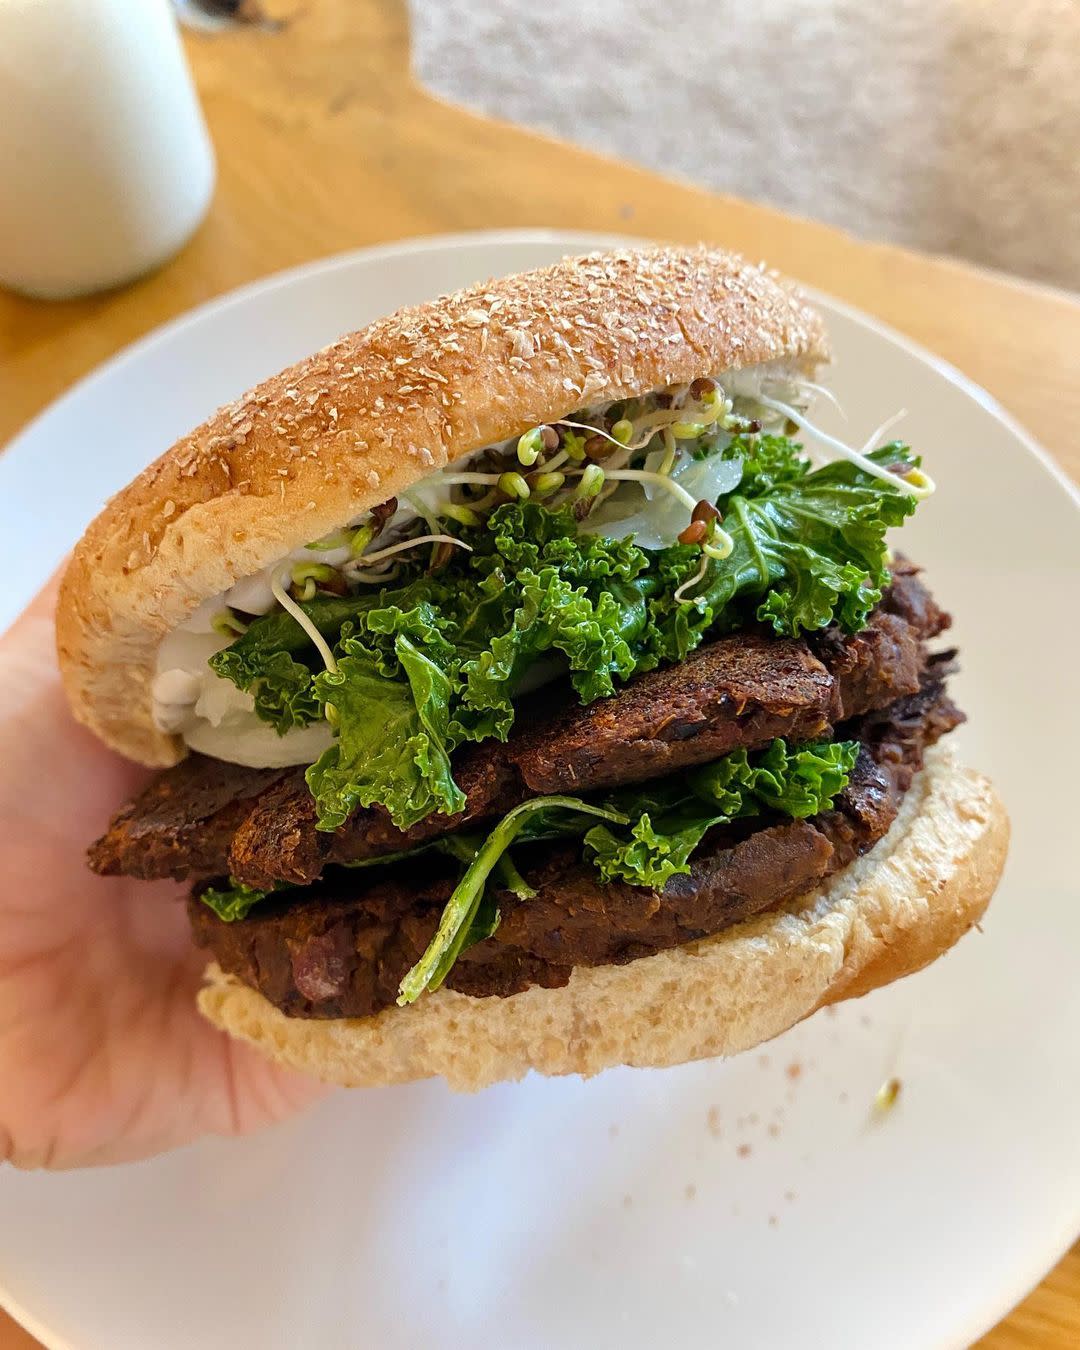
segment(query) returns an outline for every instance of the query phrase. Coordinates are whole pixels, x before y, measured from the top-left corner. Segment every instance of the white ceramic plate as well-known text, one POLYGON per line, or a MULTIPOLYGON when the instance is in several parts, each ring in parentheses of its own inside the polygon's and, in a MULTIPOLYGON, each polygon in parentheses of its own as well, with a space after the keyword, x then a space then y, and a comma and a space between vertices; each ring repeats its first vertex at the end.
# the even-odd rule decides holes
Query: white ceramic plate
MULTIPOLYGON (((955 610, 964 666, 956 691, 972 721, 956 736, 970 758, 995 776, 1014 816, 1014 843, 1006 878, 984 927, 927 972, 803 1025, 757 1054, 665 1072, 615 1071, 588 1082, 531 1080, 460 1099, 437 1083, 337 1096, 309 1117, 244 1143, 209 1142, 145 1164, 70 1175, 0 1175, 0 1298, 50 1346, 82 1350, 466 1347, 820 1347, 966 1346, 1038 1280, 1080 1230, 1080 980, 1080 893, 1073 851, 1077 744, 1075 706, 1079 516, 1070 490, 1024 433, 963 377, 870 320, 824 299, 838 357, 831 378, 856 432, 868 432, 900 404, 911 410, 902 432, 925 454, 940 491, 904 534, 904 547, 927 565, 937 594, 955 610), (904 1082, 898 1106, 882 1119, 871 1107, 879 1085, 892 1074, 904 1082)), ((359 253, 279 276, 202 309, 132 348, 59 401, 0 458, 0 627, 42 579, 104 498, 220 402, 342 332, 409 301, 596 245, 597 239, 532 233, 432 240, 359 253)))

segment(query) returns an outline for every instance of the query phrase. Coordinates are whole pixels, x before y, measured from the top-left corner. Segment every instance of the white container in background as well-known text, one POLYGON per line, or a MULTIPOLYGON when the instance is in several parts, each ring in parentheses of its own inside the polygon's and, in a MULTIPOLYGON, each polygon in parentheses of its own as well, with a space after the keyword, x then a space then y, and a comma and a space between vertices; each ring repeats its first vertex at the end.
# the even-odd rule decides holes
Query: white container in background
POLYGON ((37 298, 63 299, 126 283, 160 264, 182 246, 204 217, 214 186, 214 157, 169 0, 0 0, 0 284, 37 298))

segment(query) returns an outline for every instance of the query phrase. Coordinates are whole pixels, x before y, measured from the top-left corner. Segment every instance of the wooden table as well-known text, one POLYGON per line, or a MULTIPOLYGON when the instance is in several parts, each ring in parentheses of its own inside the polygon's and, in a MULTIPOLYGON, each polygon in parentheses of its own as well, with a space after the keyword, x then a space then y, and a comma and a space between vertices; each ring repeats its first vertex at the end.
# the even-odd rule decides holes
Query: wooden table
MULTIPOLYGON (((129 289, 80 302, 44 305, 0 294, 0 444, 76 379, 127 343, 180 312, 241 283, 312 258, 382 240, 482 227, 545 226, 627 233, 679 241, 711 240, 739 249, 869 311, 932 348, 984 386, 1036 434, 1072 475, 1080 477, 1080 303, 1064 294, 947 261, 855 241, 834 230, 740 201, 713 195, 445 105, 416 87, 408 72, 408 39, 404 0, 279 0, 283 28, 191 36, 187 43, 219 155, 220 182, 209 218, 186 250, 161 272, 129 289)), ((1023 1350, 1080 1345, 1080 1248, 1075 1248, 1014 1313, 981 1343, 982 1350, 1023 1350)), ((0 1313, 0 1350, 29 1350, 36 1342, 0 1313)))

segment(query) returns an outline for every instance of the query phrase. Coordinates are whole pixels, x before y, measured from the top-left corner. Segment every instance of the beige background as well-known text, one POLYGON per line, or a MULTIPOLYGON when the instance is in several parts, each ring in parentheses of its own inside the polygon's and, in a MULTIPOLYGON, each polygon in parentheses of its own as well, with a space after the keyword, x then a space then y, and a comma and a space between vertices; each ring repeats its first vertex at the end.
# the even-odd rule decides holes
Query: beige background
POLYGON ((635 0, 411 0, 414 64, 419 80, 446 98, 702 184, 832 223, 867 238, 947 253, 1080 290, 1080 181, 1080 12, 1074 0, 906 0, 901 4, 874 4, 861 0, 681 0, 677 7, 635 0))

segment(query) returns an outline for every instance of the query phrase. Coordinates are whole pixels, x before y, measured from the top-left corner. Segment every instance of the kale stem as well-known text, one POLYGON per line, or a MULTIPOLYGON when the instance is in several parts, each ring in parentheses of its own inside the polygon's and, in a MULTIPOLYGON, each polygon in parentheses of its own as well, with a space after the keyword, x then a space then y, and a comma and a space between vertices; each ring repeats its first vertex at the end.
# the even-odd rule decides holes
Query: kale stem
POLYGON ((436 990, 446 977, 462 949, 470 927, 482 900, 486 883, 492 871, 532 815, 550 809, 565 809, 599 817, 618 824, 627 824, 628 818, 620 812, 592 805, 576 798, 561 796, 550 796, 533 799, 518 806, 501 819, 485 839, 447 903, 433 939, 420 959, 406 974, 399 987, 398 1005, 402 1006, 414 1002, 424 990, 436 990))

